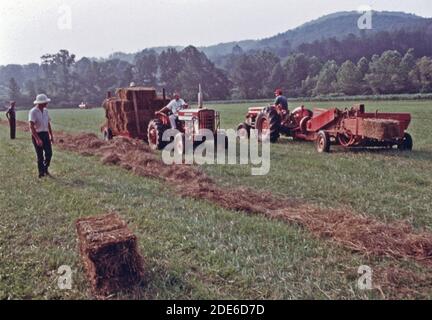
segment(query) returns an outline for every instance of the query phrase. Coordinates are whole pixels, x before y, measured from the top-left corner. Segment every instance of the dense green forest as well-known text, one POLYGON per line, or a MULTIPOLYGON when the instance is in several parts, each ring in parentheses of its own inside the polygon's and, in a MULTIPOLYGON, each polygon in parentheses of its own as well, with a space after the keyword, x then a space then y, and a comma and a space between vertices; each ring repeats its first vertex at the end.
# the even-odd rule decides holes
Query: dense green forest
POLYGON ((342 39, 331 38, 301 45, 286 57, 282 57, 272 50, 252 50, 246 51, 238 45, 233 48, 231 53, 220 58, 217 63, 211 60, 202 52, 192 46, 180 50, 171 48, 158 52, 154 50, 146 50, 134 55, 132 63, 119 59, 98 60, 86 58, 76 59, 75 55, 66 50, 42 56, 40 64, 10 65, 0 67, 0 101, 16 100, 19 105, 31 105, 36 93, 44 92, 51 96, 56 106, 75 106, 83 101, 93 105, 100 105, 107 91, 127 85, 133 81, 138 85, 166 88, 169 93, 178 89, 187 100, 195 99, 199 82, 203 87, 205 99, 210 100, 270 98, 275 88, 282 88, 289 97, 306 97, 321 96, 417 93, 432 93, 432 39, 426 30, 408 31, 382 32, 367 36, 356 36, 352 34, 342 39))

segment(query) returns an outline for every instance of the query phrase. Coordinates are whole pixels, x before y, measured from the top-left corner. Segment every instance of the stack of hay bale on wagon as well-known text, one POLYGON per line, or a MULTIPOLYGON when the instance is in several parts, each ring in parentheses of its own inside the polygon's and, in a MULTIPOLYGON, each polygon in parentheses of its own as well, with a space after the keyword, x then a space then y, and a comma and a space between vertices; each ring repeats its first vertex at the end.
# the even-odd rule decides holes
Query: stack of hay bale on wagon
POLYGON ((102 126, 102 131, 104 135, 104 139, 108 140, 115 136, 125 136, 130 138, 147 139, 147 127, 150 120, 154 118, 154 113, 159 110, 169 102, 164 96, 158 96, 154 88, 138 87, 130 87, 117 89, 115 97, 109 97, 103 101, 103 105, 106 115, 106 123, 102 126))

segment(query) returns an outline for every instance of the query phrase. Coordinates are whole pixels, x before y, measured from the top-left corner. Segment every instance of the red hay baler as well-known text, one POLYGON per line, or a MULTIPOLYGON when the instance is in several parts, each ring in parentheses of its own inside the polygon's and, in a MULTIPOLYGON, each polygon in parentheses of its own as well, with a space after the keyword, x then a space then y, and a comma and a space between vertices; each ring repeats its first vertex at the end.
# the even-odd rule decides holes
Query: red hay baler
POLYGON ((411 135, 406 132, 411 120, 411 115, 407 113, 381 113, 377 112, 367 113, 364 105, 358 105, 349 109, 341 110, 337 108, 325 109, 316 108, 312 111, 303 107, 297 108, 290 113, 276 106, 259 108, 255 107, 249 109, 245 122, 239 125, 238 129, 245 129, 241 132, 249 135, 250 129, 257 129, 259 138, 263 139, 266 134, 271 142, 276 142, 281 134, 288 136, 298 140, 315 141, 318 152, 330 152, 330 145, 339 145, 346 148, 361 147, 380 147, 391 148, 396 145, 399 150, 412 150, 413 142, 411 135))

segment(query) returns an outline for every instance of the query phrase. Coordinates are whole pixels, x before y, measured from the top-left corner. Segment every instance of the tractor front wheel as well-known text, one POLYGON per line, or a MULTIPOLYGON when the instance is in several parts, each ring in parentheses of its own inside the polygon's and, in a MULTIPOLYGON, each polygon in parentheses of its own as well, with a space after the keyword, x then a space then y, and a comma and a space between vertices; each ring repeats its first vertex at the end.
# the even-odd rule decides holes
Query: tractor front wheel
POLYGON ((320 131, 317 136, 316 143, 316 150, 320 153, 326 153, 330 152, 330 138, 329 134, 324 131, 320 131))
POLYGON ((256 119, 256 128, 258 131, 258 137, 260 141, 264 141, 268 138, 271 143, 276 143, 280 136, 281 117, 274 108, 268 108, 259 114, 256 119))
POLYGON ((237 128, 238 135, 240 139, 249 139, 250 135, 250 131, 251 127, 246 123, 245 122, 240 124, 239 124, 237 128))
POLYGON ((409 133, 405 133, 405 134, 402 141, 398 146, 398 149, 402 151, 411 151, 413 148, 413 141, 412 137, 409 133))
POLYGON ((185 152, 185 137, 184 133, 178 133, 175 138, 174 143, 174 149, 176 154, 183 156, 183 155, 185 152))
POLYGON ((161 150, 166 144, 167 143, 162 140, 163 134, 163 132, 167 129, 159 119, 155 119, 149 122, 147 133, 149 145, 151 149, 156 150, 161 150))
POLYGON ((109 128, 105 128, 103 131, 103 139, 104 141, 108 141, 113 139, 113 134, 111 129, 109 128))
POLYGON ((219 150, 224 150, 228 149, 228 146, 229 140, 227 135, 226 132, 222 131, 218 131, 215 135, 214 144, 215 142, 215 149, 218 153, 219 150))

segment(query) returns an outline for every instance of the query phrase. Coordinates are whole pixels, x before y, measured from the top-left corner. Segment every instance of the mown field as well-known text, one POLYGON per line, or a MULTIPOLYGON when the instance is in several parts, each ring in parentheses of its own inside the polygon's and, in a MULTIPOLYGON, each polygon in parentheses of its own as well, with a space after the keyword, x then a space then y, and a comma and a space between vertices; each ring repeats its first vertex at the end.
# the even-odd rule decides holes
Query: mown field
MULTIPOLYGON (((147 274, 143 285, 133 293, 126 293, 119 298, 178 298, 291 299, 314 298, 318 299, 419 298, 432 298, 432 288, 420 283, 409 292, 397 289, 364 291, 357 289, 357 267, 367 264, 377 271, 397 267, 417 275, 429 273, 430 269, 413 261, 359 255, 329 241, 315 238, 301 227, 246 214, 222 209, 208 202, 182 198, 160 181, 135 176, 122 168, 102 166, 98 159, 56 149, 52 167, 53 178, 39 180, 28 133, 19 132, 17 141, 9 141, 7 128, 0 125, 0 213, 0 298, 71 298, 76 299, 91 298, 77 252, 74 222, 79 217, 116 210, 126 219, 139 238, 139 245, 145 259, 147 274), (74 269, 72 290, 61 291, 57 287, 57 267, 68 264, 74 269)), ((250 166, 207 166, 203 169, 220 184, 227 187, 246 186, 278 195, 282 200, 292 198, 325 208, 345 208, 386 222, 404 220, 419 230, 432 230, 432 138, 429 132, 432 122, 432 101, 368 102, 367 110, 412 112, 413 120, 410 130, 414 139, 414 150, 411 154, 394 151, 362 151, 349 152, 334 147, 331 154, 317 154, 312 144, 283 139, 271 148, 271 171, 264 177, 251 176, 250 166)), ((50 110, 55 130, 98 133, 104 116, 101 109, 87 110, 50 110)), ((244 117, 248 104, 214 106, 221 112, 223 128, 235 128, 244 117)), ((338 106, 343 107, 352 105, 345 102, 313 104, 318 107, 338 106)), ((26 120, 26 112, 19 112, 19 119, 26 120)))

